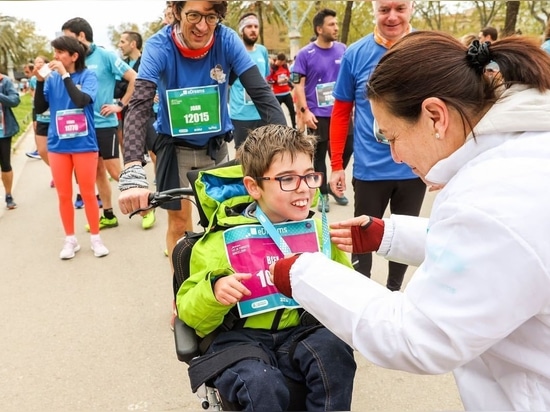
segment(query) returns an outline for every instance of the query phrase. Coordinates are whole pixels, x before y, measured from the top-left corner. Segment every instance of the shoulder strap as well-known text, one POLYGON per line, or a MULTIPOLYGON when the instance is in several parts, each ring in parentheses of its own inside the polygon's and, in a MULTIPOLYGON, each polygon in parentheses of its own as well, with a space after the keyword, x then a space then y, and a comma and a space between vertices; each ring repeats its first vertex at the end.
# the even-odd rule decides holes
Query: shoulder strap
POLYGON ((247 359, 257 359, 264 362, 268 365, 275 365, 270 357, 259 345, 259 343, 241 343, 208 355, 205 355, 192 359, 189 365, 188 372, 193 393, 204 383, 212 380, 229 367, 238 362, 247 359))

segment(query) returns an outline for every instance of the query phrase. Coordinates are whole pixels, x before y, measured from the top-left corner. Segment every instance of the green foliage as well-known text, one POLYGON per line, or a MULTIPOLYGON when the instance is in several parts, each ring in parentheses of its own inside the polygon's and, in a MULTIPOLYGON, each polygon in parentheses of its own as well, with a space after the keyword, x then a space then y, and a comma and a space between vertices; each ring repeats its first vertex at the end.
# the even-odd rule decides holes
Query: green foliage
POLYGON ((19 138, 27 129, 27 127, 31 124, 32 120, 32 106, 33 108, 32 96, 28 93, 21 96, 21 101, 19 105, 13 109, 14 114, 18 122, 20 127, 20 131, 12 138, 12 144, 14 144, 19 138))

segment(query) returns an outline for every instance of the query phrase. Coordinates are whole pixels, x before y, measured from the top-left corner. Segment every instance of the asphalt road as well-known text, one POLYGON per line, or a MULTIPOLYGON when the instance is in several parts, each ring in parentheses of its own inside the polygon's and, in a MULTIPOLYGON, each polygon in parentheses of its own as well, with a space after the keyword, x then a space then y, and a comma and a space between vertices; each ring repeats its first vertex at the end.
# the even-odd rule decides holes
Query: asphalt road
MULTIPOLYGON (((2 321, 2 341, 0 353, 0 410, 7 411, 200 411, 200 403, 189 388, 186 365, 178 362, 174 350, 173 335, 168 326, 172 301, 170 265, 163 253, 167 214, 159 209, 155 227, 148 231, 142 231, 139 217, 130 220, 118 211, 120 226, 100 233, 111 255, 100 259, 93 257, 85 228, 84 210, 76 210, 77 233, 82 249, 72 261, 61 261, 58 257, 64 237, 58 210, 55 190, 49 187, 50 177, 48 168, 39 160, 28 159, 23 153, 34 148, 33 136, 28 132, 22 139, 13 157, 15 177, 14 197, 19 207, 11 212, 0 208, 0 309, 2 321)), ((452 375, 418 376, 376 367, 357 353, 358 369, 354 387, 353 411, 396 411, 463 410, 452 375)), ((342 207, 331 202, 330 220, 340 220, 352 216, 352 206, 342 207)), ((373 278, 385 283, 386 263, 376 257, 373 278)), ((429 211, 434 196, 428 195, 423 214, 429 211)), ((119 194, 113 182, 114 199, 119 194)), ((152 180, 152 168, 148 165, 148 174, 152 180)), ((408 277, 415 271, 410 267, 408 277)))

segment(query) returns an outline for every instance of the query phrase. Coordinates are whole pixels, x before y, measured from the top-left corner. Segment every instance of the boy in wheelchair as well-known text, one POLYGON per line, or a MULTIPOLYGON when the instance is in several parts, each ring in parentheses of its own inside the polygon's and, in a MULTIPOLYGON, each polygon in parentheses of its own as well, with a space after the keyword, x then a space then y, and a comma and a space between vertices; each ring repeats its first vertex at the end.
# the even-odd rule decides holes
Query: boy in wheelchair
MULTIPOLYGON (((303 311, 290 303, 286 306, 244 314, 238 305, 252 298, 257 291, 252 285, 258 275, 236 271, 231 264, 223 228, 252 224, 270 234, 275 244, 285 253, 289 253, 283 238, 272 231, 278 223, 306 221, 312 214, 310 208, 317 189, 322 183, 323 176, 312 169, 316 137, 306 135, 286 126, 270 125, 253 130, 237 152, 237 158, 241 163, 243 179, 228 179, 247 190, 240 192, 232 189, 228 181, 221 184, 221 190, 232 194, 225 197, 217 192, 206 202, 210 221, 205 235, 192 247, 189 276, 180 287, 176 299, 179 318, 210 345, 197 360, 212 359, 232 348, 241 357, 210 378, 222 397, 245 410, 271 411, 288 409, 291 395, 287 386, 289 379, 307 387, 304 407, 308 410, 350 410, 354 377, 356 368, 352 349, 323 326, 310 320, 303 311), (258 351, 263 355, 255 356, 258 351)), ((348 257, 323 237, 320 220, 315 219, 312 224, 317 230, 313 235, 313 239, 330 251, 333 260, 351 266, 348 257)), ((206 181, 205 191, 215 184, 206 181)), ((300 248, 292 247, 292 252, 304 252, 300 248)), ((191 360, 189 371, 196 366, 191 360)), ((218 176, 212 179, 219 185, 218 176)))

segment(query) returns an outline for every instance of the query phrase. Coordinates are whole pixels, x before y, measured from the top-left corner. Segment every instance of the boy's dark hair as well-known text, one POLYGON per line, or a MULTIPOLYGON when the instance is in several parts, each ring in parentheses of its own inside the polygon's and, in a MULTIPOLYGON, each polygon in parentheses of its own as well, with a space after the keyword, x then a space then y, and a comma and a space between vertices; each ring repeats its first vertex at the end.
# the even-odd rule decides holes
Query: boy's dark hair
MULTIPOLYGON (((250 131, 247 138, 237 151, 236 158, 242 166, 244 176, 257 177, 261 177, 271 165, 276 155, 288 155, 293 161, 298 153, 305 153, 313 159, 315 150, 316 138, 314 135, 309 135, 290 127, 276 124, 263 126, 250 131)), ((261 185, 262 181, 257 182, 261 185)))
POLYGON ((85 19, 78 17, 71 19, 64 23, 62 27, 62 31, 68 30, 78 36, 82 32, 84 33, 86 41, 93 43, 93 31, 91 26, 85 19))
POLYGON ((492 41, 496 41, 498 38, 498 32, 496 28, 487 26, 481 30, 481 32, 483 35, 484 36, 490 36, 492 40, 492 41))
POLYGON ((280 61, 286 61, 286 55, 283 53, 279 53, 278 55, 277 53, 276 59, 280 61))
POLYGON ((321 10, 316 14, 315 15, 313 19, 313 27, 315 36, 317 36, 317 28, 323 26, 325 18, 330 16, 331 17, 336 17, 336 12, 331 9, 325 8, 321 10))
POLYGON ((71 56, 78 52, 78 57, 75 63, 75 70, 78 72, 83 70, 86 68, 85 63, 87 48, 85 45, 76 39, 70 36, 60 36, 55 39, 51 42, 51 46, 55 49, 62 51, 67 51, 71 56))
POLYGON ((137 49, 141 51, 142 49, 143 44, 143 40, 141 34, 137 32, 133 31, 125 31, 120 34, 126 34, 131 42, 131 41, 135 41, 137 49))
MULTIPOLYGON (((221 20, 225 18, 227 11, 228 6, 227 1, 211 1, 214 11, 217 13, 221 20)), ((175 19, 174 22, 179 22, 181 17, 182 10, 185 5, 186 1, 172 1, 172 6, 175 11, 173 14, 175 19)))

